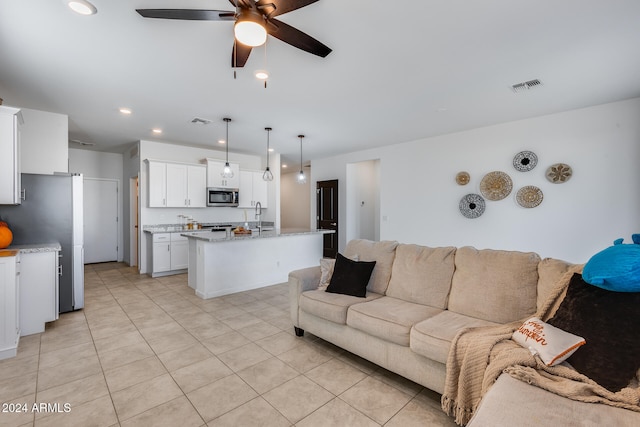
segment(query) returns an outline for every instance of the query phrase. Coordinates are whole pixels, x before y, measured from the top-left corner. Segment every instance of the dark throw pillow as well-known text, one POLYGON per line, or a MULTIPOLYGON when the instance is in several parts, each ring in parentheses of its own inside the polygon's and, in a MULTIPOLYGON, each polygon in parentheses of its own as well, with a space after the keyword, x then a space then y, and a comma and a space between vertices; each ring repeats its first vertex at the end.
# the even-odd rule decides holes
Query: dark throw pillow
POLYGON ((366 297, 366 288, 376 262, 374 261, 354 261, 338 253, 332 277, 328 286, 326 292, 349 295, 362 298, 366 297))
POLYGON ((613 292, 586 283, 577 272, 571 280, 565 297, 554 316, 548 320, 549 324, 566 331, 585 338, 586 344, 566 360, 579 372, 585 375, 612 392, 616 392, 627 386, 640 367, 638 356, 640 352, 640 340, 638 340, 638 327, 640 323, 640 292, 613 292))

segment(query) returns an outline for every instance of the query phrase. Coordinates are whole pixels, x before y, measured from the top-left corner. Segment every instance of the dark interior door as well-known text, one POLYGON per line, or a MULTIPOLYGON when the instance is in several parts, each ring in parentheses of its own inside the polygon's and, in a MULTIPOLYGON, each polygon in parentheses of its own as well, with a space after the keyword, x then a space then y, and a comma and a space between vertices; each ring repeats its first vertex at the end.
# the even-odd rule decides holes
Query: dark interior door
POLYGON ((335 258, 338 251, 338 180, 330 180, 326 181, 318 181, 316 190, 317 198, 317 229, 335 230, 334 234, 324 234, 323 257, 335 258))

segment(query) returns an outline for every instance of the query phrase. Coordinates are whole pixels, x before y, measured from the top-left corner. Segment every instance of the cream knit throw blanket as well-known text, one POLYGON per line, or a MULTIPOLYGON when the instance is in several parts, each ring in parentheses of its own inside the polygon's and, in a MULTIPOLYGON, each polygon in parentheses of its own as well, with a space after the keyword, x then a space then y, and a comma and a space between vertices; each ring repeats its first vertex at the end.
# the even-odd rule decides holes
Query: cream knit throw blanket
MULTIPOLYGON (((562 364, 549 368, 537 356, 533 357, 529 351, 511 340, 512 334, 526 319, 519 321, 493 327, 469 328, 460 331, 452 342, 447 361, 445 386, 441 401, 442 409, 449 415, 455 417, 455 422, 460 425, 465 425, 469 422, 483 395, 504 371, 516 378, 556 394, 578 401, 607 404, 640 412, 640 388, 637 383, 618 392, 613 393, 567 366, 562 364)), ((564 296, 571 278, 575 272, 580 272, 582 266, 577 266, 562 276, 544 307, 539 310, 536 316, 544 320, 550 318, 564 296)))

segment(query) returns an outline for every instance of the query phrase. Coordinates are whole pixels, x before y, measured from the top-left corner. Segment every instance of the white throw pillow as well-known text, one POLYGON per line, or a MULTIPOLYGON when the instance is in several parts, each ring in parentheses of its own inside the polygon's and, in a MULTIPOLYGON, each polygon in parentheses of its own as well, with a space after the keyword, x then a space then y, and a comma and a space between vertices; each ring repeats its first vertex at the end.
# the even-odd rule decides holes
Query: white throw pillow
POLYGON ((326 289, 330 282, 332 277, 335 264, 336 260, 328 258, 321 258, 320 261, 321 275, 320 282, 318 288, 320 290, 326 290, 326 289))
POLYGON ((554 366, 564 361, 575 352, 578 348, 586 343, 585 339, 578 336, 562 330, 542 321, 538 317, 533 317, 524 322, 522 326, 512 334, 512 339, 525 348, 529 349, 533 355, 537 354, 547 366, 554 366))

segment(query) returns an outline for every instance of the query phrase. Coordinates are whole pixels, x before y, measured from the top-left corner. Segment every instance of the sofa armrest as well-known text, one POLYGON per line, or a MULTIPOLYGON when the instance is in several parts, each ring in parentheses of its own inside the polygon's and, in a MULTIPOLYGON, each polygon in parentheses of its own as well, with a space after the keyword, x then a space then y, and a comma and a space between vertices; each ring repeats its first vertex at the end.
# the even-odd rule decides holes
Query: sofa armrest
POLYGON ((290 303, 291 317, 295 327, 299 327, 298 318, 298 311, 299 297, 302 292, 315 289, 317 288, 321 277, 321 271, 319 266, 314 266, 290 272, 288 276, 290 303))

